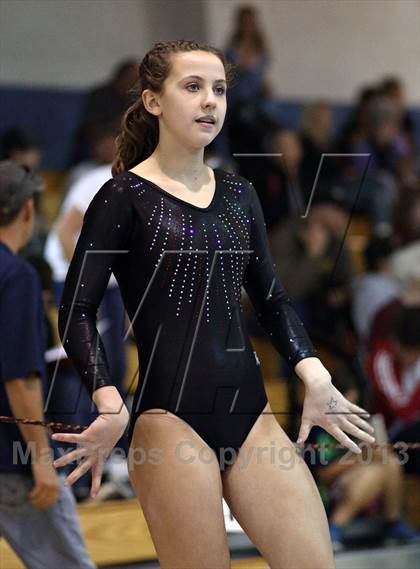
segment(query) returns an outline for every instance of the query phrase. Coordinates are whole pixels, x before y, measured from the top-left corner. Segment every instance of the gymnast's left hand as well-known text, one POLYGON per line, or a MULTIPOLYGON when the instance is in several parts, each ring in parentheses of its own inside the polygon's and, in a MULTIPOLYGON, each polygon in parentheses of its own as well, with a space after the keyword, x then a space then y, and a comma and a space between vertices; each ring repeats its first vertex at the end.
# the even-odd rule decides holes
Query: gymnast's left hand
POLYGON ((55 460, 53 464, 56 468, 64 466, 76 460, 82 459, 78 465, 67 477, 63 483, 67 486, 72 485, 91 468, 92 472, 91 496, 95 497, 100 487, 104 464, 115 445, 124 433, 129 417, 129 413, 124 404, 118 412, 105 412, 100 414, 85 431, 79 434, 67 433, 55 433, 51 436, 54 440, 71 443, 76 443, 78 448, 69 452, 55 460))
POLYGON ((368 411, 354 404, 344 397, 341 393, 332 383, 331 378, 325 377, 311 382, 305 382, 305 396, 301 424, 297 444, 302 444, 306 441, 313 426, 318 425, 333 436, 337 441, 358 455, 362 452, 359 446, 344 433, 346 432, 366 443, 374 443, 375 439, 372 435, 375 429, 364 419, 369 417, 368 411))

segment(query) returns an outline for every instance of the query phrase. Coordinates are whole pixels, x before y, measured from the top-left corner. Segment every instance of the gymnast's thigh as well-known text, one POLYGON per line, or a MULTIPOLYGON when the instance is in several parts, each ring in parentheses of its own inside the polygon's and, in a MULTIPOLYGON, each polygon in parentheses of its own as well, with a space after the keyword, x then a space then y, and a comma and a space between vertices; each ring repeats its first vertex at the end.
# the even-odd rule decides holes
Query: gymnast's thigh
POLYGON ((219 466, 214 452, 186 422, 169 412, 164 413, 155 409, 144 412, 137 418, 131 442, 128 461, 130 479, 143 511, 162 567, 173 568, 178 567, 198 569, 202 567, 226 568, 230 566, 229 550, 225 528, 222 504, 222 489, 219 466))
POLYGON ((315 482, 308 468, 296 451, 294 445, 281 427, 267 404, 265 410, 256 421, 240 449, 235 461, 223 474, 222 479, 224 496, 235 517, 271 567, 298 567, 302 569, 330 569, 335 567, 325 511, 315 482))

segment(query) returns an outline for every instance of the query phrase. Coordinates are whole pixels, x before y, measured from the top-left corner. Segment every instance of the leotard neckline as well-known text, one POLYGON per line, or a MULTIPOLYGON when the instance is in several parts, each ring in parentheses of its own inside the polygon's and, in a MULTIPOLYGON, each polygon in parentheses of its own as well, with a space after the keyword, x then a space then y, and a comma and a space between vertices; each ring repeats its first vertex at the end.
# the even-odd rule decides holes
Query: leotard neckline
POLYGON ((214 168, 213 170, 215 181, 215 187, 213 196, 211 201, 209 205, 205 207, 200 207, 180 198, 169 192, 150 180, 132 171, 133 170, 128 170, 127 172, 138 178, 142 180, 155 189, 178 202, 182 203, 184 205, 200 211, 207 211, 212 209, 216 202, 219 190, 219 180, 220 168, 214 168))

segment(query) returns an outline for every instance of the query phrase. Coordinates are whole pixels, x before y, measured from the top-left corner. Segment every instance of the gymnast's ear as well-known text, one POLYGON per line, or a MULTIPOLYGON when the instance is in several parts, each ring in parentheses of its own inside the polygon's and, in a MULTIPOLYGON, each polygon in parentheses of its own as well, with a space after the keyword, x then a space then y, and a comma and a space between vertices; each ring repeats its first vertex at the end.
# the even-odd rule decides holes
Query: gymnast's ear
POLYGON ((145 89, 142 93, 142 99, 144 107, 147 111, 155 116, 159 116, 161 113, 161 109, 158 94, 149 89, 145 89))

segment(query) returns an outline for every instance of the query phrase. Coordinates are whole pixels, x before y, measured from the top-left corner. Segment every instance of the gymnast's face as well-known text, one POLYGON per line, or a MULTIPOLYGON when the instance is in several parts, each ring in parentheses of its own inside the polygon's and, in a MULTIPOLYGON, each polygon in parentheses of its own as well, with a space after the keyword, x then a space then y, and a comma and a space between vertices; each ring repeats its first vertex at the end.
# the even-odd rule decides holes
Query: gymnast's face
POLYGON ((226 78, 223 64, 217 56, 211 53, 198 51, 176 53, 171 55, 171 72, 164 82, 161 94, 154 95, 155 100, 151 97, 149 110, 159 118, 159 139, 193 149, 199 149, 205 147, 215 138, 222 128, 226 113, 226 78), (216 120, 213 124, 198 122, 196 120, 205 115, 210 115, 216 120))

